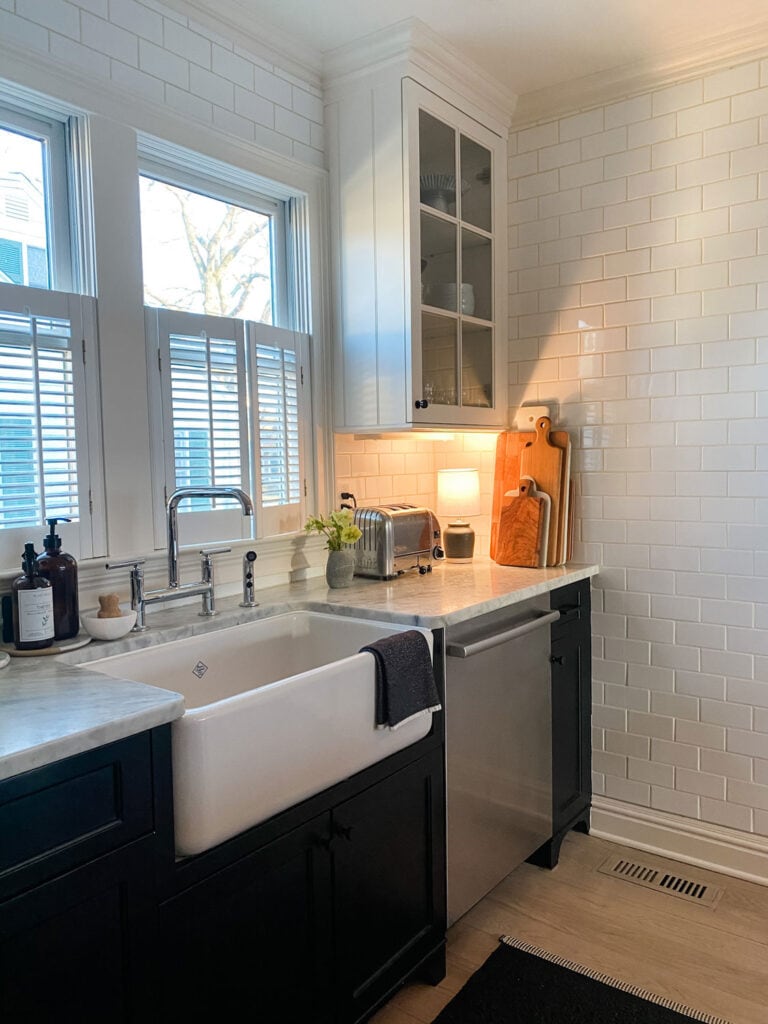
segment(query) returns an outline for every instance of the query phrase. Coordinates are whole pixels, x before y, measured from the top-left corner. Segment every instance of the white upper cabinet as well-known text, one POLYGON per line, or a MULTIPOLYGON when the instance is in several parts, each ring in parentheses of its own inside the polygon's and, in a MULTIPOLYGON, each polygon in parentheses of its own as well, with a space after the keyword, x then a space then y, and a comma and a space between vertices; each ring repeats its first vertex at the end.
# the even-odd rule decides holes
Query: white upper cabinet
POLYGON ((476 102, 461 103, 460 84, 444 89, 429 75, 415 76, 390 65, 383 70, 346 77, 330 87, 326 116, 329 139, 335 268, 334 401, 336 430, 360 432, 409 429, 415 427, 504 427, 507 419, 506 133, 493 115, 484 120, 476 102))

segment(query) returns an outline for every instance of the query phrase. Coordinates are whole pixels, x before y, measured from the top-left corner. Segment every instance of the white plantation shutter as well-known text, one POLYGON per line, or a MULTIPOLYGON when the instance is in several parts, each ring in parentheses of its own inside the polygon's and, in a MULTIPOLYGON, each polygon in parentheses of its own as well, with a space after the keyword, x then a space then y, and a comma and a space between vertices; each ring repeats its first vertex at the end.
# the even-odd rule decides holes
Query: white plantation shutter
MULTIPOLYGON (((155 515, 157 546, 165 546, 165 500, 176 488, 192 486, 237 486, 250 493, 252 487, 249 460, 244 331, 241 321, 168 310, 146 309, 147 335, 155 349, 160 375, 161 417, 153 417, 153 428, 155 457, 163 469, 164 488, 155 515)), ((179 505, 181 544, 204 543, 250 537, 251 525, 234 499, 187 499, 179 505)), ((157 387, 150 387, 150 395, 156 394, 157 387)))
MULTIPOLYGON (((305 518, 307 483, 306 458, 310 425, 307 335, 263 324, 168 310, 146 309, 148 342, 160 375, 150 379, 150 408, 154 410, 152 429, 155 464, 163 467, 164 489, 156 501, 156 546, 165 545, 165 499, 177 487, 201 485, 228 485, 241 487, 252 497, 256 513, 254 527, 258 538, 300 531, 305 518)), ((251 537, 251 520, 243 517, 239 505, 231 501, 195 499, 181 503, 181 544, 208 543, 251 537)))
POLYGON ((42 524, 46 515, 78 518, 79 506, 73 377, 70 322, 66 319, 18 315, 0 312, 0 432, 3 442, 0 452, 0 528, 42 524))
POLYGON ((307 402, 308 335, 259 323, 248 323, 248 330, 252 404, 254 408, 256 502, 259 508, 258 529, 260 536, 294 532, 301 529, 305 516, 305 461, 310 413, 307 402))
POLYGON ((238 348, 236 340, 213 338, 204 333, 201 338, 171 333, 169 343, 175 472, 177 487, 199 485, 240 485, 242 480, 241 435, 238 348))
POLYGON ((103 552, 103 524, 94 521, 92 476, 100 496, 100 477, 96 453, 99 430, 97 406, 92 407, 90 436, 87 395, 89 385, 98 375, 95 330, 95 304, 92 299, 36 289, 0 286, 0 565, 16 564, 24 541, 39 543, 39 531, 48 517, 68 517, 77 525, 64 529, 69 550, 81 557, 103 552))

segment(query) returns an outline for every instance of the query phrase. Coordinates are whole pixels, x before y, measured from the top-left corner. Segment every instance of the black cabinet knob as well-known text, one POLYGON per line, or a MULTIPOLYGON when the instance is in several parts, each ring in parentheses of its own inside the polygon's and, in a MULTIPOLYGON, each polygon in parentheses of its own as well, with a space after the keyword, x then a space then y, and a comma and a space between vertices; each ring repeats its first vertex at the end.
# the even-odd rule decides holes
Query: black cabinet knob
POLYGON ((554 655, 549 658, 551 664, 563 665, 565 662, 565 656, 554 656, 554 655))
POLYGON ((427 409, 429 404, 427 400, 422 399, 415 401, 415 409, 427 409))

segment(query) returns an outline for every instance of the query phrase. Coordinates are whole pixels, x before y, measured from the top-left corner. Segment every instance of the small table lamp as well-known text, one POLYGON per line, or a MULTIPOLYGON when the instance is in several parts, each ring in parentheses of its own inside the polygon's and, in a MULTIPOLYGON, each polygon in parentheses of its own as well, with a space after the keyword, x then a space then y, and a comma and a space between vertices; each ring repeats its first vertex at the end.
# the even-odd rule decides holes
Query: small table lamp
POLYGON ((480 515, 480 498, 479 473, 477 469, 442 469, 437 471, 437 514, 448 519, 448 526, 443 529, 443 543, 446 559, 467 562, 472 560, 474 550, 475 534, 465 517, 480 515))

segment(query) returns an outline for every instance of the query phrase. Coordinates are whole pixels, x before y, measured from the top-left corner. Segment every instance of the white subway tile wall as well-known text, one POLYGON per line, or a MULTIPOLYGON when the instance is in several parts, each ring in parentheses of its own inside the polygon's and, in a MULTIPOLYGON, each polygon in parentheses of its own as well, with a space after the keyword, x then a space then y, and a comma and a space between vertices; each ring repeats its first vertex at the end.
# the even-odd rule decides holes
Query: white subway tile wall
POLYGON ((497 433, 454 433, 450 440, 431 440, 428 435, 392 435, 381 439, 342 434, 335 435, 336 498, 338 504, 341 491, 352 491, 359 505, 373 506, 384 503, 401 502, 424 506, 436 510, 436 472, 443 468, 474 468, 479 469, 482 514, 469 520, 476 534, 475 552, 488 556, 490 541, 490 518, 497 433))
POLYGON ((762 835, 768 832, 768 281, 768 61, 755 62, 512 134, 509 175, 510 203, 512 320, 509 402, 548 403, 574 439, 579 498, 577 559, 602 563, 594 599, 594 790, 615 799, 762 835))
POLYGON ((315 84, 301 80, 247 50, 236 41, 210 29, 155 0, 5 0, 0 5, 0 36, 8 43, 14 43, 77 69, 91 78, 102 79, 140 99, 167 106, 183 116, 278 153, 321 167, 324 163, 322 94, 315 84))

